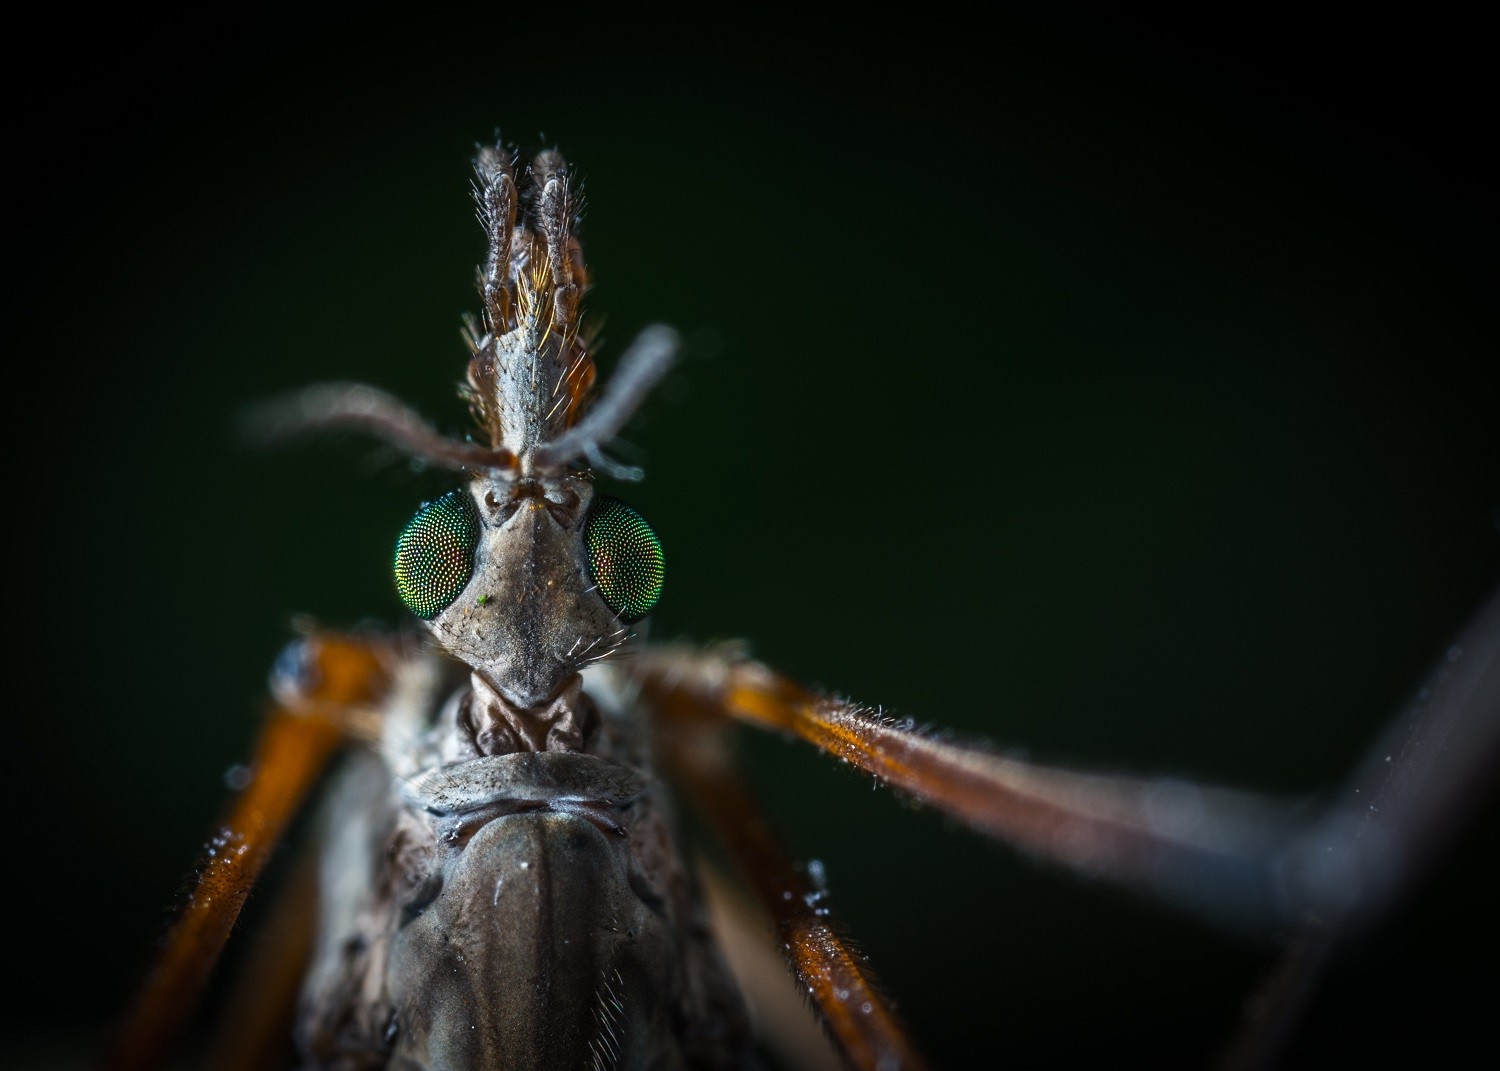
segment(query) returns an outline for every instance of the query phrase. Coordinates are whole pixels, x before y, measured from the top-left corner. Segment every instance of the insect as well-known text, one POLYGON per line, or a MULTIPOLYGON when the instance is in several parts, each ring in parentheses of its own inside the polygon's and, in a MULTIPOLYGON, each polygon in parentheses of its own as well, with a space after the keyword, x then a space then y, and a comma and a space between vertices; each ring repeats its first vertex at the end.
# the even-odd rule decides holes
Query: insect
MULTIPOLYGON (((598 490, 590 474, 633 475, 607 457, 608 444, 669 365, 677 343, 663 328, 638 338, 590 408, 593 368, 578 312, 588 276, 574 236, 567 169, 550 153, 518 174, 510 155, 498 147, 479 155, 477 191, 491 251, 480 272, 484 317, 473 324, 466 394, 481 429, 478 442, 445 439, 393 400, 363 387, 306 392, 280 418, 294 428, 353 426, 371 430, 430 464, 464 472, 463 486, 422 506, 397 544, 396 573, 400 594, 451 659, 384 637, 311 635, 277 673, 281 701, 240 813, 216 842, 177 954, 142 1001, 147 1040, 127 1040, 122 1051, 139 1059, 207 967, 221 931, 279 824, 328 752, 344 737, 372 744, 374 756, 346 777, 334 829, 318 939, 299 1026, 308 1058, 327 1065, 489 1066, 518 1051, 528 1066, 643 1066, 667 1053, 697 1064, 733 1064, 745 1044, 740 1013, 685 887, 659 772, 671 769, 756 884, 798 972, 850 1061, 861 1068, 918 1064, 878 991, 827 921, 815 873, 795 869, 764 830, 722 747, 732 718, 800 736, 970 824, 1079 869, 1148 887, 1191 909, 1252 927, 1378 906, 1362 875, 1390 858, 1388 848, 1353 835, 1345 808, 1309 820, 1248 796, 1035 766, 924 734, 856 706, 825 699, 733 651, 632 646, 629 626, 649 612, 663 584, 661 545, 641 515, 598 490), (1327 873, 1312 861, 1331 844, 1349 858, 1327 873), (526 982, 494 993, 471 972, 526 982), (488 897, 490 929, 468 928, 488 897), (532 997, 545 976, 550 1000, 532 997)), ((1493 619, 1484 619, 1455 666, 1472 691, 1448 708, 1471 756, 1492 752, 1493 619)), ((1444 771, 1461 783, 1478 775, 1462 766, 1444 771)))

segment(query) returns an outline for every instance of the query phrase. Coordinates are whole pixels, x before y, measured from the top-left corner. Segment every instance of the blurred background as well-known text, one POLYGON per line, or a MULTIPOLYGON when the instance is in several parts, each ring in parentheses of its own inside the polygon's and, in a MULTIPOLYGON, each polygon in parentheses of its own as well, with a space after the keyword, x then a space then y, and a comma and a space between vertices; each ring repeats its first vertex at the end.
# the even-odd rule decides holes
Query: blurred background
MULTIPOLYGON (((7 789, 22 832, 11 871, 13 993, 3 1006, 6 1067, 85 1061, 128 996, 225 797, 225 771, 249 754, 268 668, 298 613, 335 626, 403 618, 387 572, 393 538, 420 501, 452 486, 362 442, 328 441, 257 453, 235 437, 244 406, 316 380, 363 379, 406 398, 446 430, 461 431, 459 314, 478 308, 471 275, 482 248, 467 192, 472 145, 497 130, 526 149, 557 144, 582 175, 603 373, 640 327, 661 320, 684 330, 690 350, 616 451, 649 477, 623 492, 663 533, 671 566, 652 638, 747 639, 757 655, 800 680, 1050 762, 1208 780, 1302 796, 1333 790, 1500 577, 1500 427, 1496 421, 1493 185, 1477 36, 1463 28, 1150 26, 1131 21, 1013 22, 992 35, 956 25, 817 25, 804 14, 741 11, 738 23, 647 25, 538 6, 503 18, 382 30, 334 17, 291 25, 94 24, 15 41, 47 73, 12 80, 9 352, 20 623, 7 789)), ((1018 856, 783 740, 746 739, 748 767, 797 857, 822 860, 840 914, 935 1065, 1203 1067, 1222 1045, 1274 951, 1018 856)), ((1431 1064, 1490 1038, 1500 809, 1494 794, 1454 820, 1455 844, 1391 919, 1337 961, 1287 1058, 1297 1068, 1372 1055, 1431 1064)))

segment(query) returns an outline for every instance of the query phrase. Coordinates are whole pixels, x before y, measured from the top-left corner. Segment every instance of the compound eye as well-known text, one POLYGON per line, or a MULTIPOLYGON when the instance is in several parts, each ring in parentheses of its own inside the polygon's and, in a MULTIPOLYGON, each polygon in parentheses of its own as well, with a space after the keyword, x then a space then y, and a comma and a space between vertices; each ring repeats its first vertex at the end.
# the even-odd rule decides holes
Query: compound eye
POLYGON ((420 618, 431 619, 453 602, 462 592, 472 578, 480 528, 478 516, 470 495, 465 490, 457 490, 424 504, 402 530, 396 544, 394 559, 394 575, 398 594, 407 607, 420 618))
POLYGON ((586 530, 586 545, 590 573, 604 602, 626 623, 637 621, 650 612, 660 598, 664 580, 664 554, 661 541, 649 523, 633 508, 614 498, 599 495, 594 502, 586 530))

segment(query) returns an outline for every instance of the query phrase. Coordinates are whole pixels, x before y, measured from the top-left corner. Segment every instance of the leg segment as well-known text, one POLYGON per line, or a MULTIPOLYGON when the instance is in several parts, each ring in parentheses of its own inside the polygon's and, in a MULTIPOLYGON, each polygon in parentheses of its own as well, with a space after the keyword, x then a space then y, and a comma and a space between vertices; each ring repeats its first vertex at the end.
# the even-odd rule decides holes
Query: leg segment
POLYGON ((388 641, 320 633, 296 645, 295 667, 288 664, 272 683, 277 698, 262 731, 253 763, 253 779, 238 797, 212 839, 194 887, 162 945, 156 963, 127 1014, 106 1065, 112 1071, 131 1071, 159 1066, 166 1049, 187 1018, 252 887, 280 836, 335 750, 356 725, 356 718, 376 701, 387 684, 388 641))
POLYGON ((955 744, 900 725, 872 711, 844 701, 817 696, 759 664, 686 648, 660 648, 643 651, 638 664, 644 694, 656 704, 684 703, 759 727, 796 734, 823 750, 990 835, 1082 872, 1136 885, 1220 922, 1261 931, 1282 924, 1289 910, 1275 866, 1295 830, 1290 807, 1248 794, 1169 781, 1098 775, 1036 765, 980 747, 955 744))
POLYGON ((783 1066, 801 1071, 843 1071, 845 1059, 817 1016, 809 1016, 805 990, 788 984, 787 965, 777 941, 767 940, 773 924, 745 884, 710 860, 700 857, 695 868, 709 915, 712 933, 741 991, 753 1022, 764 1024, 762 1041, 774 1052, 783 1066))
POLYGON ((828 1030, 850 1066, 858 1071, 918 1071, 925 1067, 878 988, 866 962, 837 934, 817 891, 785 855, 729 757, 726 722, 689 692, 658 690, 647 695, 661 721, 660 746, 665 767, 692 799, 722 842, 772 918, 799 988, 810 996, 828 1030))
POLYGON ((267 1071, 285 1064, 285 1053, 291 1048, 296 1005, 311 954, 319 898, 317 853, 303 848, 284 884, 278 885, 272 909, 253 935, 253 947, 230 987, 225 1004, 230 1013, 218 1019, 201 1066, 219 1071, 267 1071))
POLYGON ((1141 887, 1215 921, 1289 938, 1286 959, 1267 981, 1221 1066, 1238 1071, 1270 1065, 1316 989, 1316 981, 1340 944, 1377 920, 1435 857, 1463 814, 1494 785, 1500 764, 1500 593, 1482 606, 1417 693, 1330 805, 1300 817, 1287 805, 1249 794, 1168 781, 1096 775, 1032 764, 983 748, 936 739, 844 701, 817 696, 755 662, 687 648, 647 649, 636 663, 643 693, 659 707, 692 709, 795 735, 992 836, 1080 871, 1141 887))

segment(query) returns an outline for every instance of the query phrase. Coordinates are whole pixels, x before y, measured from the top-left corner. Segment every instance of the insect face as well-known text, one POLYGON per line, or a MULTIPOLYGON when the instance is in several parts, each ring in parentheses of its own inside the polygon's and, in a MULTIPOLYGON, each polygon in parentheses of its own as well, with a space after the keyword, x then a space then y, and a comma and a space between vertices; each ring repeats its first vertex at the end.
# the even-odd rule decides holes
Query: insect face
POLYGON ((444 648, 470 666, 495 697, 517 711, 544 707, 577 680, 579 669, 616 651, 628 634, 627 626, 645 616, 661 595, 665 560, 659 537, 639 513, 618 499, 596 495, 589 480, 573 475, 547 480, 512 480, 488 475, 422 506, 398 537, 393 566, 398 593, 444 648))
POLYGON ((452 602, 430 618, 428 628, 445 648, 473 668, 504 701, 523 709, 540 706, 556 695, 590 657, 612 649, 624 635, 620 625, 589 579, 583 550, 584 530, 593 494, 588 481, 573 477, 541 483, 482 477, 455 494, 475 527, 471 577, 452 602))

